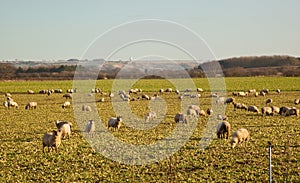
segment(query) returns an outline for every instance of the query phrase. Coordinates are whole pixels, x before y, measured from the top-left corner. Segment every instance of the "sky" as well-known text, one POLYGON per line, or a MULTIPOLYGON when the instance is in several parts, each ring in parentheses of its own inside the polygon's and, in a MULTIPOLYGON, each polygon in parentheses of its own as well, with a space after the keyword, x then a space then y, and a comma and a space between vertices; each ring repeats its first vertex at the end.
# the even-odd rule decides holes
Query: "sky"
MULTIPOLYGON (((72 58, 84 58, 85 53, 93 43, 100 41, 99 36, 108 32, 112 29, 129 22, 150 19, 169 21, 185 27, 200 37, 217 59, 244 56, 283 55, 300 56, 300 25, 299 21, 300 15, 300 1, 296 0, 253 0, 249 1, 229 0, 210 1, 194 0, 181 1, 171 0, 153 0, 149 1, 137 0, 112 0, 108 1, 94 0, 81 1, 73 0, 53 0, 49 1, 35 0, 18 1, 14 0, 0 0, 0 60, 66 60, 72 58)), ((144 53, 146 57, 157 52, 147 52, 152 47, 146 44, 137 44, 116 54, 115 59, 127 59, 132 52, 144 53)), ((159 55, 164 59, 164 49, 168 58, 179 59, 185 59, 175 50, 162 47, 159 55)), ((110 42, 106 41, 99 48, 99 55, 94 55, 98 58, 102 57, 101 50, 115 40, 112 34, 110 42)), ((187 39, 182 35, 170 32, 171 36, 181 41, 187 39)), ((153 47, 160 48, 156 43, 153 47)), ((142 57, 144 55, 131 55, 142 57)))

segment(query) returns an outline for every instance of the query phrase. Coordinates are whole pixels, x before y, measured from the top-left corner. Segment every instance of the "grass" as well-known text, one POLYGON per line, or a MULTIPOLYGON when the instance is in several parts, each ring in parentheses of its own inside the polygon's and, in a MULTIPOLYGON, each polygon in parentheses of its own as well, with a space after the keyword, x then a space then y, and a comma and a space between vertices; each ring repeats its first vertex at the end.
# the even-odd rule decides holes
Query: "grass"
MULTIPOLYGON (((273 146, 273 182, 300 182, 300 165, 299 161, 300 155, 300 136, 299 117, 268 116, 264 117, 241 110, 233 111, 233 105, 227 105, 226 112, 233 132, 242 126, 250 130, 250 140, 248 144, 234 149, 230 148, 229 141, 214 139, 206 149, 200 151, 199 144, 208 121, 208 117, 199 117, 196 127, 187 143, 169 157, 160 161, 146 165, 127 165, 112 160, 95 151, 86 140, 82 131, 83 127, 80 123, 76 123, 73 108, 62 109, 61 104, 66 101, 61 94, 53 94, 49 96, 42 94, 29 95, 25 92, 30 89, 37 93, 40 89, 59 88, 65 90, 72 87, 72 81, 12 81, 8 82, 0 82, 0 93, 11 92, 15 101, 19 103, 20 109, 0 108, 0 140, 0 182, 133 182, 268 182, 268 156, 267 145, 270 140, 273 146), (45 132, 49 132, 55 129, 54 120, 70 120, 74 125, 70 139, 63 140, 58 152, 42 153, 42 137, 45 132), (35 101, 39 104, 37 110, 25 110, 25 104, 30 101, 35 101)), ((263 88, 268 88, 272 91, 265 97, 236 97, 237 101, 249 105, 253 104, 259 107, 264 106, 266 98, 272 98, 275 106, 295 106, 292 101, 299 96, 300 90, 299 86, 300 78, 272 77, 259 77, 255 78, 226 78, 226 87, 229 97, 232 91, 246 91, 253 88, 259 90, 263 88), (281 88, 282 93, 278 96, 274 90, 281 88)), ((162 121, 149 130, 139 130, 123 125, 119 131, 110 131, 114 136, 126 143, 141 145, 153 144, 165 138, 175 129, 176 125, 173 118, 176 113, 180 111, 180 103, 176 94, 161 94, 167 105, 166 114, 162 116, 162 121)), ((144 93, 152 96, 158 89, 172 87, 172 81, 160 80, 139 80, 132 86, 143 89, 144 93)), ((105 102, 96 102, 97 110, 104 125, 109 117, 117 115, 107 95, 95 94, 95 99, 105 97, 105 102)), ((200 99, 200 107, 205 110, 211 106, 211 101, 208 80, 202 79, 194 79, 196 87, 202 87, 205 91, 200 99)), ((136 116, 143 117, 150 109, 150 101, 132 101, 129 108, 136 116)), ((99 80, 95 87, 99 88, 108 93, 114 84, 112 80, 99 80)), ((141 94, 134 94, 133 97, 137 97, 141 94)), ((100 134, 105 134, 101 131, 96 132, 100 134)), ((181 83, 188 82, 181 79, 181 83)))

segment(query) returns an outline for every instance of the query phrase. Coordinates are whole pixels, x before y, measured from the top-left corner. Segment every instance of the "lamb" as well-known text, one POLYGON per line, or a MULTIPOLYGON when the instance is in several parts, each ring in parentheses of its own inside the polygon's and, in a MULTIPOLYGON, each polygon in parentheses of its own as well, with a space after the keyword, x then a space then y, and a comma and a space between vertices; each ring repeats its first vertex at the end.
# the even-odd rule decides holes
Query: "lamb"
POLYGON ((145 118, 145 121, 148 122, 157 118, 156 112, 152 111, 150 112, 148 112, 145 118))
POLYGON ((61 143, 61 138, 62 132, 60 130, 56 131, 54 130, 53 132, 49 133, 45 133, 42 139, 43 149, 43 154, 44 152, 44 148, 47 147, 48 147, 48 152, 50 152, 50 148, 55 148, 56 153, 57 151, 57 150, 61 143))
POLYGON ((70 108, 71 104, 69 101, 66 101, 66 103, 65 101, 63 105, 62 103, 62 108, 65 109, 66 108, 70 108))
POLYGON ((241 145, 244 141, 245 142, 249 141, 249 136, 250 138, 248 130, 244 128, 241 128, 239 129, 233 133, 232 138, 230 144, 231 142, 231 148, 233 148, 237 145, 241 145))
POLYGON ((273 99, 267 99, 266 102, 266 104, 272 103, 273 101, 273 99))
POLYGON ((55 123, 58 129, 59 130, 60 130, 62 134, 61 135, 64 140, 67 135, 69 139, 70 138, 71 132, 72 123, 64 121, 59 121, 57 119, 55 123))
POLYGON ((86 111, 91 112, 92 110, 90 106, 86 105, 82 105, 82 111, 86 111))
POLYGON ((263 117, 266 113, 266 115, 273 115, 273 111, 271 107, 262 107, 261 109, 262 115, 263 117))
POLYGON ((93 137, 93 136, 95 129, 95 122, 93 120, 89 120, 86 125, 85 129, 85 133, 86 132, 93 137))
POLYGON ((118 130, 121 126, 122 121, 122 117, 120 116, 116 117, 118 118, 111 117, 108 121, 108 130, 110 127, 113 128, 114 130, 118 130))
POLYGON ((254 105, 250 105, 249 107, 248 105, 248 111, 251 112, 256 112, 258 114, 259 113, 259 109, 255 106, 254 105))
POLYGON ((30 102, 26 104, 25 109, 36 109, 37 107, 37 102, 30 102))
POLYGON ((62 96, 65 97, 66 99, 70 98, 68 99, 72 99, 72 94, 71 93, 67 93, 62 96))
POLYGON ((181 113, 177 113, 174 118, 175 123, 184 122, 182 123, 187 123, 187 116, 186 115, 181 113))
POLYGON ((297 109, 294 107, 293 107, 289 109, 284 113, 285 118, 287 116, 289 116, 294 115, 298 117, 299 115, 299 109, 297 109))
POLYGON ((227 104, 235 102, 235 98, 231 97, 229 98, 227 98, 224 102, 224 104, 227 104))
POLYGON ((231 127, 229 122, 225 121, 221 122, 217 125, 217 131, 216 129, 217 136, 220 140, 221 139, 223 138, 228 139, 230 134, 230 129, 231 127))
POLYGON ((55 88, 54 93, 62 93, 62 89, 56 89, 55 88))
POLYGON ((248 108, 245 104, 239 103, 237 103, 233 102, 234 107, 234 111, 236 111, 236 109, 242 109, 247 110, 248 108))
POLYGON ((300 103, 300 99, 295 99, 294 102, 295 105, 298 105, 300 103))

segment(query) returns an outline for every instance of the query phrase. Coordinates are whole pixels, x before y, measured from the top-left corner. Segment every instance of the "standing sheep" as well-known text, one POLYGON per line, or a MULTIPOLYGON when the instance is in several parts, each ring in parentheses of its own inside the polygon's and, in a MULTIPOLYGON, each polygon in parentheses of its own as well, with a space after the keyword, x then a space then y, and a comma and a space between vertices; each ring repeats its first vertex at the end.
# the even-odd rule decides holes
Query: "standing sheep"
POLYGON ((208 108, 206 112, 210 117, 213 113, 213 110, 210 108, 208 108))
POLYGON ((71 104, 69 101, 66 101, 66 103, 65 101, 63 105, 62 103, 62 108, 65 109, 66 108, 70 108, 71 104))
POLYGON ((234 107, 234 111, 236 111, 236 109, 242 109, 247 110, 248 108, 245 104, 239 103, 237 103, 233 102, 234 107))
POLYGON ((224 102, 224 104, 227 104, 235 102, 235 98, 231 97, 229 98, 227 98, 224 102))
POLYGON ((249 107, 248 105, 248 111, 250 112, 254 112, 258 114, 259 113, 259 109, 255 106, 254 105, 250 105, 249 107))
POLYGON ((231 148, 233 148, 237 145, 239 145, 243 143, 243 142, 247 142, 249 139, 249 134, 248 130, 244 128, 241 128, 239 129, 233 133, 232 138, 230 144, 231 142, 231 148))
POLYGON ((32 90, 27 90, 27 93, 30 94, 34 94, 34 91, 32 90))
POLYGON ((145 118, 145 121, 148 122, 157 118, 156 112, 152 111, 150 112, 148 112, 145 118))
POLYGON ((114 130, 118 130, 121 126, 122 121, 122 117, 120 116, 116 117, 118 118, 111 117, 108 121, 108 130, 111 126, 114 130))
POLYGON ((82 111, 86 111, 91 112, 92 110, 90 106, 88 105, 82 105, 82 111))
POLYGON ((284 115, 286 112, 286 111, 290 109, 290 108, 283 106, 284 107, 280 107, 279 113, 280 115, 284 115))
POLYGON ((25 109, 36 109, 37 107, 37 102, 30 102, 26 104, 25 109))
POLYGON ((65 97, 66 99, 70 98, 68 99, 72 99, 72 94, 71 93, 67 93, 62 96, 65 97))
POLYGON ((58 121, 58 119, 55 123, 57 127, 57 129, 61 131, 62 133, 61 135, 64 140, 67 135, 69 139, 70 138, 71 132, 72 123, 64 121, 58 121))
POLYGON ((61 138, 62 132, 60 130, 56 131, 54 130, 53 132, 49 133, 45 133, 42 139, 43 148, 43 152, 44 154, 44 149, 47 145, 48 149, 48 152, 50 152, 50 148, 55 148, 56 153, 57 151, 57 150, 61 143, 61 138))
POLYGON ((294 102, 295 105, 298 105, 300 103, 300 99, 295 99, 294 102))
POLYGON ((86 132, 93 137, 93 136, 95 129, 95 122, 93 120, 89 120, 86 125, 85 129, 85 133, 86 132))
POLYGON ((299 115, 299 109, 297 109, 294 107, 293 107, 289 109, 284 113, 285 118, 287 116, 289 116, 294 115, 298 117, 299 115))
POLYGON ((199 114, 193 109, 189 108, 187 111, 187 115, 191 115, 193 117, 197 117, 199 114))
POLYGON ((225 121, 221 122, 217 125, 217 131, 216 129, 217 137, 222 139, 223 138, 228 139, 230 134, 230 129, 231 127, 229 122, 225 121))
POLYGON ((263 107, 261 108, 262 116, 266 115, 270 116, 268 115, 273 115, 273 111, 271 107, 263 107))
POLYGON ((267 99, 266 102, 266 104, 272 103, 273 101, 273 99, 267 99))
POLYGON ((186 115, 181 113, 177 113, 174 118, 175 123, 184 122, 182 123, 187 123, 187 116, 186 115))

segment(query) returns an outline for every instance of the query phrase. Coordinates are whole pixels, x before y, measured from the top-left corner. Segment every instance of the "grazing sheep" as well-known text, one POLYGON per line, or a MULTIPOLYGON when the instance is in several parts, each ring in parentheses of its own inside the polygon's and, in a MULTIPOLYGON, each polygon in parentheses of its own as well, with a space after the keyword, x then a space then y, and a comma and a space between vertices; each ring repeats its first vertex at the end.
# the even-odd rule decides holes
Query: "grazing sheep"
POLYGON ((198 113, 193 109, 189 108, 187 111, 187 115, 191 115, 193 117, 197 117, 198 115, 198 113))
POLYGON ((92 138, 95 130, 95 122, 93 120, 89 120, 86 125, 85 130, 85 132, 92 136, 92 138))
POLYGON ((122 121, 122 117, 120 116, 116 117, 118 118, 111 117, 108 121, 108 130, 110 127, 113 128, 114 130, 118 130, 121 126, 122 121))
POLYGON ((62 96, 65 97, 66 99, 70 98, 68 99, 72 99, 72 94, 71 93, 67 93, 62 96))
POLYGON ((260 94, 261 96, 265 96, 267 94, 265 92, 261 91, 260 94))
POLYGON ((256 112, 258 114, 259 113, 259 109, 255 106, 254 105, 250 105, 249 107, 248 105, 248 111, 251 112, 256 112))
POLYGON ((244 128, 241 128, 239 129, 233 133, 232 138, 230 144, 231 142, 231 148, 233 148, 237 145, 239 145, 243 143, 243 142, 247 142, 249 139, 249 134, 248 130, 244 128))
POLYGON ((164 89, 160 89, 159 92, 162 93, 164 92, 164 89))
POLYGON ((206 114, 204 110, 200 110, 198 114, 200 116, 206 116, 206 114))
POLYGON ((197 88, 197 92, 202 92, 205 91, 201 88, 197 88))
POLYGON ((210 108, 209 107, 206 111, 206 112, 210 117, 213 113, 213 110, 210 108))
POLYGON ((191 97, 189 98, 200 98, 201 96, 201 94, 194 94, 189 96, 191 97))
POLYGON ((255 92, 254 96, 257 97, 258 97, 259 94, 257 93, 259 92, 255 92))
POLYGON ((90 106, 86 105, 82 105, 82 111, 86 111, 91 112, 92 110, 90 106))
POLYGON ((266 113, 266 115, 273 115, 273 111, 271 107, 262 107, 261 109, 262 115, 263 117, 266 113))
POLYGON ((188 109, 192 109, 196 111, 197 115, 199 115, 200 111, 200 107, 196 105, 191 105, 188 107, 188 109))
POLYGON ((174 118, 175 123, 184 122, 182 123, 187 123, 187 116, 186 115, 181 113, 177 113, 174 118))
POLYGON ((12 100, 8 100, 8 108, 14 107, 15 108, 19 108, 18 104, 12 100))
POLYGON ((272 103, 273 101, 273 99, 267 99, 266 102, 266 104, 272 103))
POLYGON ((4 101, 3 104, 4 107, 8 108, 8 101, 4 101))
POLYGON ((190 88, 188 88, 183 91, 185 92, 192 92, 192 89, 190 88))
POLYGON ((179 90, 175 90, 176 95, 177 94, 180 94, 180 91, 179 90))
POLYGON ((105 100, 102 96, 99 100, 99 102, 104 102, 105 100))
POLYGON ((150 97, 148 95, 142 94, 142 99, 150 100, 150 97))
POLYGON ((45 133, 42 139, 43 149, 43 154, 44 152, 44 148, 47 147, 48 147, 48 152, 50 152, 50 148, 55 148, 56 153, 57 151, 57 150, 61 143, 61 138, 62 132, 60 130, 56 131, 54 130, 53 132, 49 133, 45 133))
POLYGON ((250 89, 249 88, 248 93, 254 93, 255 94, 256 93, 256 89, 250 89))
POLYGON ((290 108, 283 106, 284 107, 280 107, 279 113, 280 115, 284 115, 286 112, 286 111, 290 109, 290 108))
POLYGON ((281 90, 280 92, 280 89, 276 89, 277 94, 280 94, 281 90))
POLYGON ((213 98, 217 98, 219 96, 215 93, 213 93, 209 95, 211 96, 209 97, 213 98))
POLYGON ((37 107, 37 102, 30 102, 26 104, 25 109, 36 109, 37 107))
POLYGON ((229 98, 227 98, 224 102, 224 104, 227 104, 235 102, 235 98, 231 97, 229 98))
POLYGON ((62 93, 62 89, 56 89, 55 88, 54 93, 62 93))
POLYGON ((156 112, 152 111, 150 112, 149 112, 146 114, 145 121, 148 122, 157 118, 156 112))
POLYGON ((69 139, 70 138, 71 132, 72 123, 64 121, 58 121, 58 119, 55 123, 58 129, 59 130, 63 133, 61 135, 64 140, 67 135, 69 139))
POLYGON ((273 114, 275 113, 279 114, 280 112, 280 108, 276 106, 271 106, 273 114))
POLYGON ((69 101, 66 101, 66 103, 65 101, 63 105, 62 103, 62 107, 63 109, 66 108, 70 108, 71 104, 69 101))
POLYGON ((167 92, 172 92, 174 90, 172 88, 168 88, 164 91, 167 92))
POLYGON ((43 90, 45 89, 41 90, 40 89, 39 94, 47 94, 48 90, 43 90))
POLYGON ((225 121, 221 122, 217 125, 217 131, 216 129, 217 136, 220 140, 221 139, 223 138, 228 139, 230 134, 230 129, 231 127, 229 122, 225 121))
POLYGON ((239 92, 238 91, 237 96, 243 97, 247 96, 247 93, 243 92, 239 92))
POLYGON ((294 115, 298 117, 299 115, 299 109, 297 109, 294 107, 293 107, 289 109, 284 113, 285 118, 287 116, 289 116, 294 115))
POLYGON ((236 109, 242 109, 247 110, 248 108, 245 104, 241 103, 237 103, 233 102, 234 107, 234 111, 236 111, 236 109))
POLYGON ((34 94, 34 91, 32 90, 27 90, 27 93, 30 94, 34 94))
POLYGON ((226 115, 222 116, 221 114, 218 114, 217 117, 218 120, 227 120, 227 116, 226 115))
POLYGON ((298 105, 300 102, 300 100, 299 99, 295 99, 294 102, 295 105, 298 105))

